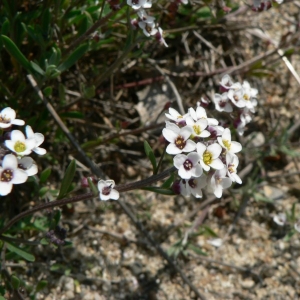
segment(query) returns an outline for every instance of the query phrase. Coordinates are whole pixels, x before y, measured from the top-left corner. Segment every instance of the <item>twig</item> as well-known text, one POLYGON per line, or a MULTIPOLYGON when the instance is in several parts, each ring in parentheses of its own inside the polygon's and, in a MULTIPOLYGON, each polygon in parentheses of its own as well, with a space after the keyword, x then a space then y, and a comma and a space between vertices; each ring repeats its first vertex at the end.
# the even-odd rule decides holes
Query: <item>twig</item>
POLYGON ((183 115, 185 112, 185 110, 184 110, 181 97, 176 87, 172 81, 170 79, 168 75, 166 75, 164 71, 158 66, 154 60, 150 59, 147 60, 161 73, 161 75, 165 76, 165 79, 171 88, 174 94, 177 101, 178 106, 181 114, 183 115))

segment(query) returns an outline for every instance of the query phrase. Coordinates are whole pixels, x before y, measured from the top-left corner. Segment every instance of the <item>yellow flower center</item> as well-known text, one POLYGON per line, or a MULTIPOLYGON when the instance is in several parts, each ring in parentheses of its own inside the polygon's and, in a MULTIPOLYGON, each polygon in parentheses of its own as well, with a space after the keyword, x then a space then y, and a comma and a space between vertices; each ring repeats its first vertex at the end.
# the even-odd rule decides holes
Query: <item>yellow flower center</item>
POLYGON ((6 118, 5 116, 0 115, 0 123, 4 123, 5 124, 10 123, 11 119, 10 118, 6 118))
POLYGON ((198 125, 193 125, 193 129, 196 134, 199 135, 201 132, 201 127, 198 125))
POLYGON ((22 152, 26 150, 26 146, 25 143, 21 142, 22 141, 17 141, 14 146, 15 151, 18 153, 22 152))
POLYGON ((206 165, 210 165, 212 161, 212 154, 206 150, 203 154, 203 160, 206 165))
POLYGON ((228 140, 224 140, 222 141, 225 147, 229 150, 230 150, 231 146, 231 144, 228 140))
POLYGON ((244 100, 249 101, 250 100, 250 96, 248 94, 244 94, 243 96, 244 100))

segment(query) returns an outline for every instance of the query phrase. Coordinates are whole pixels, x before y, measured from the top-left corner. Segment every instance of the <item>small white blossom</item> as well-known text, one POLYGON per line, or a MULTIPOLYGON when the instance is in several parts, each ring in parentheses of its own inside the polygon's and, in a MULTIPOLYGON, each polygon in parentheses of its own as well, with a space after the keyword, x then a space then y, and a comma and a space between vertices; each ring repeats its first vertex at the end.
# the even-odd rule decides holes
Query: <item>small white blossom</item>
POLYGON ((117 190, 113 189, 115 185, 115 182, 112 180, 100 180, 98 183, 99 196, 100 200, 106 201, 110 199, 117 200, 119 199, 119 193, 117 190))
POLYGON ((207 244, 208 243, 213 246, 218 248, 222 246, 223 242, 224 241, 220 238, 215 238, 207 240, 207 244))
POLYGON ((169 118, 171 120, 175 121, 176 123, 180 123, 186 119, 188 115, 189 114, 182 115, 176 110, 170 107, 169 109, 169 113, 167 113, 165 114, 167 118, 169 118))
POLYGON ((209 136, 210 136, 210 132, 206 130, 208 123, 206 119, 199 119, 198 121, 194 121, 192 117, 187 117, 186 120, 186 124, 190 127, 191 127, 193 131, 192 134, 194 136, 205 138, 209 136))
POLYGON ((250 84, 246 81, 244 81, 242 86, 243 90, 243 98, 247 107, 253 114, 255 111, 254 107, 258 106, 257 105, 257 101, 256 99, 258 92, 258 90, 253 88, 251 88, 250 84))
POLYGON ((226 156, 227 174, 231 179, 233 182, 237 182, 238 184, 242 184, 242 181, 240 177, 238 176, 237 171, 237 167, 239 163, 238 157, 235 154, 227 153, 226 156))
POLYGON ((197 120, 203 119, 207 120, 208 125, 218 125, 219 122, 216 119, 212 118, 208 118, 206 112, 204 108, 200 106, 198 106, 195 112, 194 108, 191 108, 188 110, 190 115, 193 119, 195 121, 199 121, 197 120))
POLYGON ((151 1, 143 0, 127 0, 127 5, 131 6, 133 9, 137 10, 141 8, 150 8, 152 6, 152 2, 151 1))
POLYGON ((159 43, 163 44, 165 47, 169 47, 168 46, 164 38, 163 31, 161 27, 158 27, 158 31, 155 36, 155 37, 159 43))
POLYGON ((217 92, 214 96, 214 101, 216 110, 221 112, 224 111, 229 113, 233 111, 233 110, 230 100, 229 102, 228 93, 226 92, 222 94, 217 94, 217 92))
POLYGON ((189 179, 192 177, 198 177, 202 175, 203 171, 199 163, 200 157, 196 152, 192 152, 187 155, 181 154, 176 155, 173 160, 174 160, 174 166, 179 170, 178 172, 179 176, 183 179, 189 179))
POLYGON ((231 133, 229 129, 230 128, 226 128, 223 133, 222 136, 223 137, 217 137, 218 142, 222 147, 226 149, 227 153, 231 153, 233 154, 241 151, 242 147, 243 146, 239 143, 234 141, 231 141, 231 133))
POLYGON ((195 150, 196 146, 195 142, 191 140, 189 140, 190 135, 192 134, 192 130, 190 127, 186 126, 180 129, 177 125, 173 124, 168 124, 170 125, 163 129, 162 133, 165 138, 170 144, 167 146, 166 151, 169 154, 175 155, 184 152, 190 152, 195 150))
POLYGON ((207 176, 203 173, 200 177, 196 178, 192 178, 188 180, 181 180, 182 183, 180 185, 181 190, 181 194, 184 196, 190 196, 191 194, 195 197, 198 198, 202 198, 203 194, 202 193, 202 188, 204 188, 207 184, 207 176))
POLYGON ((12 125, 17 125, 21 126, 25 124, 24 120, 16 119, 16 111, 9 107, 5 108, 4 108, 0 113, 0 128, 7 128, 11 126, 12 125))
POLYGON ((2 162, 2 167, 0 167, 0 196, 4 196, 10 193, 12 189, 13 184, 19 184, 23 183, 27 180, 28 176, 25 171, 18 168, 18 161, 16 157, 12 154, 7 154, 4 158, 2 162))
POLYGON ((231 186, 232 182, 232 180, 226 176, 227 169, 225 168, 223 168, 223 169, 215 171, 215 172, 211 177, 211 179, 209 183, 209 189, 214 193, 217 198, 221 198, 222 197, 223 189, 225 189, 231 186))
POLYGON ((233 82, 231 78, 228 74, 227 74, 223 76, 221 80, 220 84, 225 90, 229 90, 230 88, 233 84, 233 82))
POLYGON ((32 158, 28 156, 26 156, 19 159, 18 160, 18 167, 26 172, 28 176, 32 176, 36 174, 37 174, 38 170, 37 166, 32 158))
POLYGON ((199 142, 196 144, 197 152, 200 156, 200 163, 201 165, 205 171, 209 171, 211 167, 212 168, 218 170, 224 168, 224 164, 222 162, 219 158, 220 155, 222 151, 222 147, 218 144, 216 143, 212 144, 207 147, 203 144, 199 142))
POLYGON ((284 226, 287 220, 286 215, 285 213, 280 213, 278 214, 273 217, 273 221, 278 225, 280 226, 284 226))
POLYGON ((239 108, 242 108, 246 106, 246 101, 243 96, 244 96, 244 91, 241 84, 237 82, 233 84, 227 94, 228 97, 235 106, 239 108))
POLYGON ((139 9, 137 12, 138 15, 140 19, 140 21, 142 21, 146 23, 153 23, 155 19, 155 17, 149 16, 145 10, 143 9, 139 9))
POLYGON ((25 131, 26 129, 26 135, 28 139, 34 139, 35 141, 35 147, 31 150, 40 155, 42 155, 46 154, 46 150, 43 148, 38 147, 44 142, 44 135, 40 133, 34 133, 32 129, 29 125, 27 125, 25 131))
POLYGON ((158 31, 158 30, 159 29, 155 28, 155 24, 150 22, 147 23, 143 21, 139 21, 141 22, 138 22, 139 27, 142 29, 144 34, 148 37, 155 35, 158 31))
POLYGON ((34 138, 27 139, 26 140, 24 135, 21 131, 17 130, 13 130, 11 133, 11 138, 10 140, 6 140, 5 143, 6 147, 17 154, 17 155, 22 156, 30 154, 32 151, 36 146, 36 142, 34 138))

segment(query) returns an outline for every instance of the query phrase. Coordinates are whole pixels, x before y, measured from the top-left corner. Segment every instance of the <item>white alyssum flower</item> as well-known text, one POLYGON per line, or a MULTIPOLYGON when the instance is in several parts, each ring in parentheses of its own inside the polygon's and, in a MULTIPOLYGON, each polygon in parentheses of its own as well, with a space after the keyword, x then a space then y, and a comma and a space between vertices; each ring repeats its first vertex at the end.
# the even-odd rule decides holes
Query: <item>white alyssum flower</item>
POLYGON ((224 111, 229 113, 233 111, 233 109, 230 101, 228 97, 228 93, 226 92, 222 94, 215 94, 214 97, 213 102, 214 100, 216 110, 221 112, 224 111))
POLYGON ((287 218, 285 213, 280 213, 278 214, 273 217, 273 221, 278 225, 280 226, 284 226, 286 224, 287 218))
POLYGON ((192 178, 188 180, 181 180, 180 187, 182 196, 190 196, 191 194, 195 197, 198 198, 202 198, 203 194, 202 195, 202 190, 207 184, 207 176, 203 173, 200 177, 196 178, 192 178))
POLYGON ((205 138, 209 136, 210 136, 210 132, 206 130, 208 124, 207 120, 203 119, 200 119, 196 121, 194 121, 192 117, 187 117, 186 120, 186 124, 190 127, 192 128, 193 132, 192 131, 192 136, 200 137, 205 138))
POLYGON ((147 22, 141 21, 139 22, 138 23, 139 27, 142 29, 144 34, 148 37, 155 35, 158 31, 158 30, 155 26, 154 22, 150 23, 152 22, 145 23, 147 22))
POLYGON ((141 8, 150 8, 152 6, 152 2, 151 1, 143 0, 127 0, 127 5, 131 6, 133 9, 137 10, 141 8))
POLYGON ((161 27, 158 27, 158 31, 155 36, 156 40, 161 44, 162 44, 166 47, 168 47, 168 46, 164 38, 164 36, 163 31, 161 27))
POLYGON ((199 121, 197 120, 203 119, 207 120, 207 124, 210 125, 218 125, 219 122, 216 119, 212 118, 208 118, 206 112, 206 111, 203 107, 199 106, 198 106, 195 112, 194 108, 189 108, 188 113, 189 111, 190 116, 192 117, 194 121, 199 121))
POLYGON ((227 153, 231 153, 233 154, 241 151, 242 150, 242 146, 240 143, 233 141, 231 141, 231 133, 229 128, 225 128, 223 133, 222 136, 223 137, 217 137, 218 142, 225 150, 226 148, 227 153))
POLYGON ((231 179, 233 182, 237 182, 238 184, 242 184, 242 181, 240 177, 238 176, 237 171, 237 167, 239 163, 238 157, 235 154, 227 153, 226 156, 227 174, 231 179))
POLYGON ((100 200, 106 201, 110 199, 117 200, 119 199, 119 193, 117 190, 113 189, 115 185, 115 184, 114 180, 100 180, 98 183, 99 196, 100 200))
POLYGON ((140 21, 144 21, 146 23, 153 23, 155 19, 155 17, 149 16, 147 13, 144 9, 139 9, 137 12, 138 15, 140 19, 140 21))
POLYGON ((233 82, 231 78, 228 74, 225 74, 222 78, 220 84, 225 90, 229 90, 233 84, 233 82))
POLYGON ((174 160, 174 166, 179 170, 178 172, 179 176, 183 179, 189 179, 192 177, 197 177, 201 176, 203 172, 202 168, 199 163, 200 157, 196 152, 192 152, 187 155, 181 154, 176 155, 173 160, 174 160))
POLYGON ((0 128, 7 128, 11 126, 12 125, 17 125, 21 126, 25 124, 24 120, 16 119, 16 111, 9 107, 5 108, 4 108, 0 113, 0 128))
POLYGON ((32 158, 28 156, 21 157, 23 158, 18 159, 18 167, 26 172, 28 176, 32 176, 36 174, 37 174, 38 170, 37 166, 33 159, 32 158))
POLYGON ((215 238, 207 240, 207 244, 208 243, 213 246, 217 248, 221 247, 223 243, 223 240, 220 238, 215 238))
POLYGON ((251 87, 248 81, 244 81, 242 86, 243 90, 243 98, 245 102, 247 108, 253 113, 255 113, 255 111, 254 107, 258 106, 257 105, 257 101, 256 99, 258 92, 258 90, 251 87))
POLYGON ((231 186, 232 182, 232 181, 230 178, 226 177, 226 174, 227 170, 225 166, 223 169, 215 171, 213 175, 211 177, 209 184, 209 190, 213 192, 217 198, 221 198, 222 197, 223 189, 225 189, 231 186))
POLYGON ((27 173, 25 171, 18 168, 18 161, 16 157, 12 154, 7 154, 4 158, 2 162, 2 167, 0 167, 0 196, 4 196, 10 193, 12 189, 13 184, 20 184, 26 182, 26 181, 28 177, 27 173))
POLYGON ((186 119, 189 114, 182 115, 176 110, 170 107, 169 109, 169 113, 167 113, 165 114, 167 118, 169 118, 171 120, 175 121, 176 123, 180 123, 186 119))
POLYGON ((27 125, 25 129, 26 131, 26 135, 28 139, 34 139, 35 141, 35 147, 31 150, 33 151, 39 155, 43 155, 46 154, 46 150, 43 148, 38 147, 44 142, 44 135, 40 133, 34 133, 31 127, 32 126, 27 125))
POLYGON ((239 82, 233 84, 227 94, 228 97, 235 106, 239 108, 242 108, 246 106, 246 101, 243 96, 244 95, 244 91, 242 86, 239 82))
POLYGON ((209 171, 211 167, 212 168, 218 170, 224 168, 224 164, 222 162, 219 157, 222 151, 222 147, 219 144, 215 143, 210 145, 206 147, 203 143, 198 142, 196 146, 197 150, 197 152, 200 156, 200 163, 203 168, 205 171, 209 171))
POLYGON ((166 151, 169 154, 175 155, 184 152, 190 152, 195 150, 196 149, 196 145, 194 141, 188 139, 192 133, 192 129, 190 127, 186 126, 182 128, 180 128, 176 125, 171 123, 168 124, 166 129, 165 127, 162 132, 165 139, 171 143, 167 146, 166 151))
POLYGON ((21 131, 17 130, 13 130, 11 133, 11 138, 10 140, 6 140, 5 143, 6 147, 13 152, 14 152, 19 156, 29 155, 36 146, 36 142, 34 138, 25 139, 24 135, 21 131))

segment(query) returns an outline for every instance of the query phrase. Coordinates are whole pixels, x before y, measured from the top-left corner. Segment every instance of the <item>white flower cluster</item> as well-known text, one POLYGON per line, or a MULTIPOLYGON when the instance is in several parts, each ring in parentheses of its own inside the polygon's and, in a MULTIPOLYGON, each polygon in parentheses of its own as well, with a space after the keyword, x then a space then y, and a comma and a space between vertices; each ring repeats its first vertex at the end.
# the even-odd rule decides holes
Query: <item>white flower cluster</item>
POLYGON ((135 27, 133 28, 138 28, 138 27, 142 29, 144 34, 148 37, 153 36, 162 44, 166 47, 168 47, 168 46, 163 36, 163 31, 160 27, 155 24, 155 18, 151 16, 149 16, 145 10, 152 7, 152 0, 127 0, 127 4, 133 8, 136 11, 139 18, 137 19, 132 19, 131 24, 135 27))
POLYGON ((231 113, 234 118, 233 124, 236 129, 240 135, 243 135, 246 126, 252 119, 251 114, 255 112, 255 107, 257 106, 257 102, 256 98, 258 93, 257 89, 251 88, 250 84, 246 80, 242 84, 238 82, 233 82, 229 75, 224 75, 220 83, 221 87, 220 87, 222 94, 215 93, 214 100, 216 110, 222 112, 226 112, 231 113))
MULTIPOLYGON (((40 155, 44 155, 47 151, 45 149, 38 147, 44 142, 44 136, 40 133, 34 133, 31 127, 27 125, 25 129, 26 133, 26 138, 20 130, 13 130, 4 136, 9 136, 9 139, 5 138, 4 147, 0 146, 2 149, 1 153, 6 153, 8 150, 12 152, 0 157, 2 161, 0 168, 0 196, 5 196, 11 192, 13 184, 20 184, 26 182, 27 178, 36 174, 38 171, 37 165, 32 158, 28 156, 32 151, 40 155)), ((17 125, 21 126, 25 124, 24 120, 16 119, 16 112, 11 107, 6 107, 0 113, 0 129, 6 130, 13 125, 17 125)))
POLYGON ((189 108, 188 113, 182 116, 174 108, 169 108, 169 112, 165 115, 172 121, 166 121, 166 126, 162 132, 163 136, 169 143, 166 149, 167 154, 176 155, 173 159, 174 165, 178 170, 178 174, 181 178, 179 182, 176 182, 173 186, 175 192, 187 196, 193 195, 198 198, 202 197, 202 190, 205 186, 209 191, 214 193, 216 197, 221 198, 223 190, 231 186, 232 182, 243 183, 237 173, 237 168, 239 161, 236 155, 242 148, 241 144, 231 140, 231 133, 229 129, 218 125, 219 122, 213 118, 208 118, 205 109, 199 105, 196 109, 189 108))

